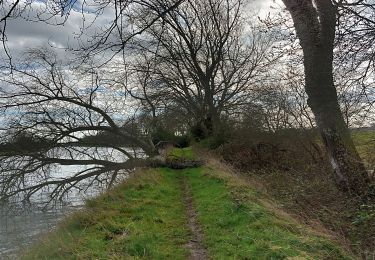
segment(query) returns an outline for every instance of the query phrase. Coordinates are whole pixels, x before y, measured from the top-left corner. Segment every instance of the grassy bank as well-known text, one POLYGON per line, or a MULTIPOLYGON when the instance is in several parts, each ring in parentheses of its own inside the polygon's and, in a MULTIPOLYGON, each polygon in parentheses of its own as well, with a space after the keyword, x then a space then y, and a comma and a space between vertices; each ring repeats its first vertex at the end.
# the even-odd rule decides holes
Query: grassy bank
POLYGON ((188 231, 185 225, 186 221, 185 212, 178 181, 174 172, 160 169, 161 170, 146 170, 138 172, 124 184, 98 198, 88 201, 86 210, 78 213, 71 217, 59 226, 58 230, 50 234, 28 252, 24 254, 23 259, 130 259, 135 258, 158 259, 185 259, 189 253, 183 246, 189 237, 188 231))
POLYGON ((282 259, 286 258, 301 259, 350 259, 348 254, 327 236, 307 228, 278 209, 244 180, 217 165, 210 164, 205 167, 181 170, 163 169, 145 169, 135 174, 124 184, 94 200, 88 201, 86 210, 76 214, 60 225, 57 231, 50 234, 32 249, 24 254, 23 259, 187 259, 190 253, 186 245, 193 235, 189 229, 181 185, 187 185, 191 193, 194 207, 203 235, 203 245, 212 259, 282 259))
MULTIPOLYGON (((241 136, 213 152, 227 163, 231 165, 251 182, 253 187, 271 197, 287 212, 308 225, 327 230, 344 243, 364 259, 372 259, 375 251, 375 205, 371 197, 374 190, 370 189, 370 198, 366 201, 342 191, 338 187, 330 164, 328 160, 321 142, 317 142, 316 134, 309 136, 309 132, 302 132, 300 136, 298 131, 293 131, 282 138, 276 135, 276 140, 269 139, 269 149, 260 149, 257 142, 246 141, 246 138, 241 136)), ((360 129, 352 132, 354 142, 362 159, 363 159, 368 170, 371 181, 370 185, 374 185, 375 177, 372 172, 375 164, 375 130, 360 129)))
POLYGON ((375 131, 373 130, 363 130, 361 131, 357 131, 352 133, 354 143, 361 157, 364 161, 366 165, 372 169, 374 169, 373 168, 375 164, 375 131))
POLYGON ((287 258, 304 259, 351 259, 338 246, 327 237, 306 228, 275 207, 245 181, 225 171, 209 168, 193 169, 183 171, 187 177, 191 186, 197 211, 204 230, 206 245, 213 259, 283 259, 287 258))

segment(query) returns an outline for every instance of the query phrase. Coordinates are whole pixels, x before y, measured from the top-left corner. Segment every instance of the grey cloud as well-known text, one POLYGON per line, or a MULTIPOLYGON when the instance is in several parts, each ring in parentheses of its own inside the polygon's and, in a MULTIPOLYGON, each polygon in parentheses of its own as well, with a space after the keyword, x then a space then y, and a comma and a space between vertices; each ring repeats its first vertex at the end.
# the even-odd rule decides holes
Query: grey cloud
MULTIPOLYGON (((60 25, 55 25, 44 23, 46 22, 31 21, 25 18, 35 19, 35 13, 41 10, 37 6, 27 14, 27 17, 20 17, 8 20, 6 30, 7 40, 6 44, 13 58, 17 59, 23 52, 29 48, 35 48, 41 46, 51 45, 58 48, 74 47, 78 46, 77 36, 80 35, 80 30, 83 25, 84 20, 86 26, 93 21, 94 15, 85 13, 84 19, 81 13, 72 11, 64 24, 60 25)), ((111 11, 108 10, 98 18, 96 22, 97 26, 106 26, 111 18, 111 11)), ((5 53, 1 45, 0 48, 0 59, 6 59, 5 53)), ((62 17, 56 17, 56 20, 51 20, 48 22, 57 24, 62 21, 62 17)), ((87 38, 86 35, 82 35, 79 40, 85 42, 87 38)), ((86 30, 87 34, 90 34, 90 30, 95 30, 95 25, 86 30)))
MULTIPOLYGON (((83 21, 81 13, 72 11, 64 25, 55 26, 40 22, 32 22, 22 18, 13 19, 8 21, 7 32, 7 36, 8 40, 7 45, 12 55, 16 59, 22 53, 29 48, 33 48, 50 44, 58 48, 72 47, 76 47, 78 43, 76 37, 80 33, 80 29, 83 21)), ((249 11, 256 10, 260 10, 259 15, 267 13, 269 10, 269 6, 275 1, 271 0, 248 0, 249 4, 249 11)), ((104 14, 100 15, 93 26, 86 31, 88 35, 98 27, 108 25, 113 15, 113 10, 104 10, 104 14)), ((36 12, 40 12, 42 9, 42 3, 38 4, 27 15, 32 18, 36 16, 36 12)), ((85 21, 86 25, 92 21, 94 14, 85 14, 85 21)), ((0 59, 5 59, 6 57, 3 49, 0 46, 0 59)), ((87 39, 83 35, 81 39, 83 42, 87 39)), ((64 19, 56 16, 57 21, 64 19)))

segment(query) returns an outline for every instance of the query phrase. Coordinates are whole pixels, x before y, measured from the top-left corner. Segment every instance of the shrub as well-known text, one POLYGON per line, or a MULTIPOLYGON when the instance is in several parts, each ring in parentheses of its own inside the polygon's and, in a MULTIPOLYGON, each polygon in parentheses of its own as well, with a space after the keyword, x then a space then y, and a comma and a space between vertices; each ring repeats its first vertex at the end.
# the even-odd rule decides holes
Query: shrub
POLYGON ((177 147, 184 148, 190 146, 191 141, 191 137, 188 135, 181 135, 179 136, 165 129, 161 128, 157 128, 152 134, 152 140, 154 144, 158 144, 159 142, 163 142, 165 141, 170 142, 177 146, 177 147))
POLYGON ((245 132, 237 130, 231 141, 223 145, 220 150, 223 158, 234 166, 242 170, 250 170, 266 168, 275 168, 283 170, 287 170, 291 168, 305 167, 306 163, 320 161, 322 157, 322 151, 317 143, 319 139, 314 132, 294 130, 289 129, 274 133, 270 132, 254 131, 245 132))
POLYGON ((180 136, 176 136, 174 137, 176 145, 180 148, 185 148, 190 146, 191 142, 191 137, 188 135, 184 135, 180 136))
POLYGON ((202 123, 197 123, 197 124, 193 126, 190 130, 192 136, 195 140, 196 141, 200 141, 206 138, 207 136, 207 131, 202 123))

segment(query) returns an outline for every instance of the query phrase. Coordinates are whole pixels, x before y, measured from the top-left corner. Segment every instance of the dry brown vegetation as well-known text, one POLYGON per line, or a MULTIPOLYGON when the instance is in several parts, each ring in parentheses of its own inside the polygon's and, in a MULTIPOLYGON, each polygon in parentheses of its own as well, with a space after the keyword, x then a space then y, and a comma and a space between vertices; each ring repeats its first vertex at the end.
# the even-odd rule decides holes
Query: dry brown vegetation
MULTIPOLYGON (((371 259, 375 250, 375 208, 373 200, 369 199, 367 201, 351 196, 337 188, 331 168, 324 155, 324 150, 320 149, 319 138, 313 134, 292 131, 288 133, 256 136, 237 137, 215 150, 215 156, 220 156, 223 161, 230 164, 253 185, 276 201, 279 207, 315 229, 319 229, 335 237, 365 259, 371 259)), ((359 132, 354 134, 354 139, 358 146, 364 143, 364 139, 368 134, 359 132)), ((361 147, 363 157, 372 153, 365 153, 373 148, 369 142, 365 142, 368 147, 361 147)))

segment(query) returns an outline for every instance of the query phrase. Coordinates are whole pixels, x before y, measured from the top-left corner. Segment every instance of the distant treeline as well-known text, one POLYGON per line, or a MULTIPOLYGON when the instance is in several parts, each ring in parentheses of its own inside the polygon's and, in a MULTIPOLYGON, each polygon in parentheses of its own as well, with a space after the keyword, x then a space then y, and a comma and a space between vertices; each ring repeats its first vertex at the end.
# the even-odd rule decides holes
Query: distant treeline
MULTIPOLYGON (((46 138, 36 136, 26 132, 21 134, 20 134, 13 140, 6 142, 0 144, 0 154, 9 153, 17 153, 34 152, 43 150, 58 146, 55 141, 50 140, 46 138)), ((131 147, 135 145, 131 141, 116 135, 104 132, 99 132, 97 135, 87 136, 80 138, 79 142, 75 141, 61 143, 61 146, 93 146, 97 147, 104 146, 114 146, 131 147)))

